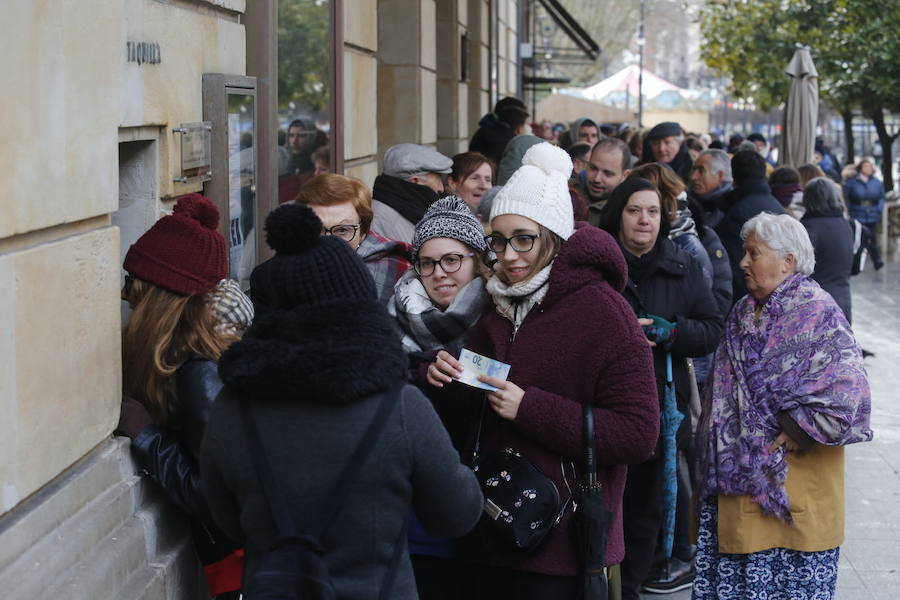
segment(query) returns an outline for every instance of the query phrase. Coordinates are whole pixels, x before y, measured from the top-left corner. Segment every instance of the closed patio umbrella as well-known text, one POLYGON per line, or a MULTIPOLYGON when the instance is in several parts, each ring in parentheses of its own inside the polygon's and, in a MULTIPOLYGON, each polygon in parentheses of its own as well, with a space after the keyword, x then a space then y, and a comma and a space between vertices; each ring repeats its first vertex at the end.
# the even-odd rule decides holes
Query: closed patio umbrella
POLYGON ((818 111, 818 75, 807 47, 801 47, 796 50, 785 71, 792 79, 788 100, 784 113, 784 123, 782 149, 780 156, 781 165, 797 167, 814 161, 814 142, 818 111))

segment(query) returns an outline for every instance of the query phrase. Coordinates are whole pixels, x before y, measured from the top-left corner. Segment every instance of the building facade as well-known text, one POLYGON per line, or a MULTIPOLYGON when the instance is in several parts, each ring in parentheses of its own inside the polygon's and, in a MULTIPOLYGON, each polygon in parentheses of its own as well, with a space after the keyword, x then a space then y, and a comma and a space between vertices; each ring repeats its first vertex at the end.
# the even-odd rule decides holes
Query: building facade
POLYGON ((0 151, 0 586, 9 598, 199 598, 205 589, 182 518, 132 463, 126 439, 113 436, 121 398, 121 327, 126 314, 119 297, 124 253, 183 193, 202 192, 219 204, 222 229, 230 243, 231 275, 239 279, 268 254, 255 225, 278 203, 285 150, 278 138, 287 118, 306 119, 329 146, 331 168, 373 184, 385 148, 400 141, 427 144, 451 155, 465 149, 481 117, 499 96, 521 94, 517 31, 521 0, 76 0, 10 0, 0 24, 6 50, 0 56, 6 92, 0 123, 9 140, 0 151), (313 91, 328 89, 328 101, 302 116, 304 95, 278 93, 281 82, 304 87, 285 76, 284 25, 289 16, 299 27, 323 18, 325 63, 313 91), (325 9, 324 16, 303 11, 325 9))

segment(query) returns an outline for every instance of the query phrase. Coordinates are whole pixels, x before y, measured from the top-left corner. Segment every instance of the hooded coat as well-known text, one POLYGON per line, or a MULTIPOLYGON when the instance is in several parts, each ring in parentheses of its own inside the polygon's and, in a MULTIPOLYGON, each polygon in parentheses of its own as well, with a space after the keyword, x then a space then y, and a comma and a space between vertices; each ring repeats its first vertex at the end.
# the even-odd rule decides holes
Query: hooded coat
POLYGON ((851 298, 850 279, 854 255, 853 249, 854 241, 852 226, 839 209, 829 213, 806 214, 801 221, 807 230, 815 253, 815 267, 811 277, 827 292, 831 295, 842 310, 848 322, 852 322, 851 317, 851 298))
POLYGON ((469 151, 478 152, 499 164, 506 146, 516 135, 515 131, 507 124, 499 120, 495 113, 487 113, 479 120, 479 127, 469 144, 469 151))
MULTIPOLYGON (((220 372, 226 387, 212 411, 201 457, 202 483, 207 493, 215 495, 209 509, 223 530, 246 547, 245 579, 256 571, 260 557, 277 537, 275 524, 254 471, 241 423, 238 403, 250 401, 274 477, 292 510, 291 516, 299 532, 314 532, 328 499, 326 495, 371 421, 383 393, 401 383, 406 371, 406 360, 392 321, 385 310, 374 300, 336 300, 275 311, 259 319, 220 359, 220 372)), ((470 530, 481 514, 483 499, 474 474, 462 464, 431 404, 416 388, 406 385, 391 412, 386 425, 367 458, 335 523, 320 539, 337 598, 376 598, 390 564, 398 537, 413 508, 422 523, 434 536, 457 537, 470 530)), ((391 598, 416 599, 415 583, 407 552, 402 553, 391 598)))
MULTIPOLYGON (((466 347, 475 352, 512 365, 507 378, 525 391, 515 421, 505 420, 488 408, 484 410, 480 442, 481 453, 513 447, 553 480, 564 502, 583 478, 582 402, 594 406, 598 479, 603 486, 606 505, 614 513, 605 562, 610 565, 619 563, 624 555, 622 524, 622 496, 628 464, 641 462, 652 454, 659 433, 659 411, 650 350, 632 311, 620 293, 626 282, 627 267, 617 244, 607 233, 583 223, 563 245, 551 268, 546 295, 527 314, 516 332, 511 322, 490 306, 469 334, 466 347)), ((544 574, 570 576, 579 573, 571 531, 572 506, 568 507, 561 522, 552 530, 536 552, 526 555, 498 536, 484 519, 461 543, 461 554, 479 564, 544 574)), ((465 461, 471 459, 485 395, 482 391, 455 383, 429 391, 453 438, 461 441, 465 461)))

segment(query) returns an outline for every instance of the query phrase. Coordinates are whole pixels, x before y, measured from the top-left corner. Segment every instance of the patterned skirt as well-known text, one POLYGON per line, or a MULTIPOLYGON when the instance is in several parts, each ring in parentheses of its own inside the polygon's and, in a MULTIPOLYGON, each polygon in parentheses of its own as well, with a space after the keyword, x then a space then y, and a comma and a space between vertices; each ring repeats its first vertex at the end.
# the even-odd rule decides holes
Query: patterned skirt
POLYGON ((748 554, 727 554, 718 552, 717 528, 717 501, 713 496, 701 507, 698 542, 695 558, 696 574, 693 585, 692 600, 833 600, 838 568, 839 548, 816 552, 805 552, 781 548, 775 548, 748 554))

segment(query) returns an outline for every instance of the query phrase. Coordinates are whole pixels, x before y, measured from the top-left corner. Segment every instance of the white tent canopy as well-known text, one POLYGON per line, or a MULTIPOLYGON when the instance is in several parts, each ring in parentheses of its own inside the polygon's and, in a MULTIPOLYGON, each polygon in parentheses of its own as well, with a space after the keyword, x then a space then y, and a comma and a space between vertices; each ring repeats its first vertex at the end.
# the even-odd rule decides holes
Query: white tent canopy
MULTIPOLYGON (((592 100, 602 100, 614 92, 626 92, 632 96, 637 97, 639 88, 639 67, 635 65, 630 65, 597 84, 581 90, 582 95, 592 100)), ((674 91, 686 96, 687 91, 644 69, 642 90, 644 98, 654 98, 666 91, 674 91)))

